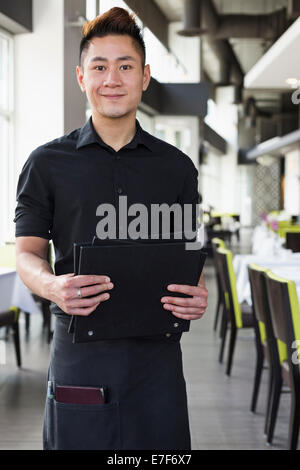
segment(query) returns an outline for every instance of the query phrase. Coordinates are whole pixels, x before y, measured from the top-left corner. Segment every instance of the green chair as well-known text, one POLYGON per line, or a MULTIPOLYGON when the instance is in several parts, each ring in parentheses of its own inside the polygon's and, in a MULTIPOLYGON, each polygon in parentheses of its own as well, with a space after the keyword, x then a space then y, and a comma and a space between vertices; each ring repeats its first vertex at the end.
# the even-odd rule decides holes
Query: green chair
POLYGON ((214 330, 216 330, 220 311, 222 306, 222 312, 224 312, 225 304, 224 297, 222 293, 220 277, 216 257, 216 250, 219 248, 226 248, 224 240, 220 239, 221 238, 214 237, 211 241, 215 269, 217 284, 217 290, 218 294, 216 310, 215 315, 214 326, 214 330))
POLYGON ((249 277, 254 318, 254 325, 256 345, 258 354, 256 364, 254 384, 250 410, 255 413, 256 408, 261 378, 264 363, 264 359, 269 359, 267 338, 266 331, 266 326, 267 320, 266 315, 266 311, 268 307, 266 290, 264 288, 264 278, 262 274, 268 270, 254 264, 248 265, 248 273, 249 277))
POLYGON ((19 327, 19 316, 20 310, 16 307, 10 307, 8 311, 0 312, 0 328, 4 327, 9 328, 11 327, 13 332, 13 338, 16 356, 16 360, 18 367, 21 367, 21 350, 20 346, 19 327))
POLYGON ((251 264, 248 268, 255 322, 255 327, 257 351, 257 359, 254 383, 251 405, 251 411, 255 412, 262 371, 265 358, 268 364, 269 374, 266 413, 264 430, 269 443, 272 438, 272 430, 269 425, 270 419, 270 414, 273 390, 281 386, 281 369, 279 357, 280 353, 274 333, 268 299, 265 274, 270 273, 269 269, 264 268, 255 264, 251 264))
POLYGON ((299 233, 300 231, 300 226, 298 225, 292 224, 290 223, 285 225, 280 222, 279 221, 278 233, 279 237, 284 238, 286 237, 286 233, 288 232, 295 233, 299 233))
POLYGON ((239 305, 237 294, 235 274, 233 268, 232 252, 230 250, 222 248, 218 248, 216 252, 219 271, 222 289, 225 302, 225 307, 227 319, 226 327, 222 338, 219 359, 219 361, 222 362, 228 324, 230 325, 230 339, 226 371, 226 375, 230 375, 231 371, 235 346, 237 333, 241 328, 253 328, 254 324, 252 307, 246 304, 239 305))
MULTIPOLYGON (((8 336, 9 330, 11 327, 13 334, 13 338, 16 356, 16 360, 18 367, 21 367, 21 352, 19 332, 19 319, 20 309, 12 305, 7 311, 0 312, 0 328, 6 327, 6 336, 8 336)), ((9 268, 16 269, 16 259, 15 244, 6 244, 0 246, 0 267, 5 268, 9 268)))
POLYGON ((292 281, 278 276, 271 272, 264 274, 266 280, 266 284, 268 300, 274 333, 277 343, 278 348, 281 377, 277 384, 274 382, 272 390, 272 397, 270 413, 270 420, 268 434, 268 442, 271 443, 275 426, 279 404, 282 385, 283 382, 288 386, 291 391, 291 405, 289 425, 288 447, 291 451, 297 449, 300 421, 300 372, 299 368, 300 356, 300 312, 298 298, 295 283, 292 281))

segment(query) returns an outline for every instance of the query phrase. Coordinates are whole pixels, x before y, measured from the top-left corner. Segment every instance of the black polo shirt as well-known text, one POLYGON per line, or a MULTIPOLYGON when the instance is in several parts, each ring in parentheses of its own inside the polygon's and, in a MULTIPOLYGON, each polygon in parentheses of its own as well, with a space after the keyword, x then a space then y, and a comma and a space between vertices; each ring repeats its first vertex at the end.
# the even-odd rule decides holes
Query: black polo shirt
POLYGON ((20 174, 17 189, 17 203, 14 221, 16 225, 15 236, 35 236, 47 239, 52 239, 55 251, 55 274, 59 275, 73 272, 73 242, 91 241, 96 234, 96 226, 100 219, 96 214, 97 207, 103 203, 113 204, 117 211, 120 195, 126 195, 128 207, 135 203, 142 203, 149 208, 152 203, 160 204, 187 203, 197 204, 199 200, 197 177, 198 173, 191 159, 177 148, 155 137, 143 130, 136 118, 136 132, 132 141, 117 151, 103 141, 95 130, 91 116, 84 126, 36 148, 26 161, 20 174))

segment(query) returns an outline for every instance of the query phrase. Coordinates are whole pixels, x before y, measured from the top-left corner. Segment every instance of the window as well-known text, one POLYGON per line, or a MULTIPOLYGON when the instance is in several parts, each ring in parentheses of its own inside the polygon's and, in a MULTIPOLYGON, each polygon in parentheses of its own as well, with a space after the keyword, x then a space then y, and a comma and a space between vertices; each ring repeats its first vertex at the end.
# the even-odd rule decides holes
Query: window
POLYGON ((97 4, 96 0, 86 0, 86 16, 87 20, 91 21, 92 20, 96 17, 98 13, 97 10, 97 4))
POLYGON ((13 221, 15 204, 14 163, 14 158, 12 146, 13 144, 13 37, 0 29, 0 243, 14 238, 14 225, 13 221))

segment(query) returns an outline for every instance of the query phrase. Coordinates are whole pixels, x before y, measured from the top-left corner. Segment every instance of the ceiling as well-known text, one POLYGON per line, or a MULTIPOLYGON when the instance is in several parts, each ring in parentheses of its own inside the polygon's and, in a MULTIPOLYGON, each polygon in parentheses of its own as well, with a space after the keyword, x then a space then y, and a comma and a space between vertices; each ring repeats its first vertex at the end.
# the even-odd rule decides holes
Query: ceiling
MULTIPOLYGON (((284 7, 288 7, 288 0, 213 0, 213 3, 216 9, 219 14, 267 14, 278 10, 284 7)), ((244 73, 247 73, 252 67, 267 50, 272 45, 269 41, 258 39, 238 39, 229 39, 238 60, 244 73)), ((182 21, 184 5, 184 0, 154 0, 154 1, 169 21, 182 21)), ((208 49, 206 53, 210 53, 208 49)))
POLYGON ((250 88, 261 89, 261 88, 290 90, 292 85, 287 84, 287 79, 295 79, 295 88, 299 88, 300 82, 299 43, 300 45, 300 18, 298 18, 290 27, 272 46, 267 52, 255 65, 248 73, 245 77, 244 83, 246 88, 250 88))
MULTIPOLYGON (((284 8, 288 9, 289 0, 212 0, 214 7, 219 15, 226 14, 254 14, 259 15, 271 13, 284 8)), ((272 47, 272 41, 263 39, 228 38, 228 40, 245 76, 258 62, 261 58, 272 47)), ((273 90, 268 91, 270 83, 269 76, 273 77, 275 85, 276 74, 273 68, 261 87, 256 90, 250 89, 244 91, 244 100, 249 96, 254 96, 257 101, 257 105, 263 110, 276 112, 280 109, 281 101, 280 88, 277 83, 273 90)), ((220 62, 217 58, 208 41, 203 37, 203 55, 205 71, 212 82, 218 83, 218 78, 220 75, 220 62)), ((183 21, 184 0, 153 0, 166 17, 170 22, 183 21)), ((299 60, 297 56, 297 49, 295 45, 294 55, 295 54, 294 66, 298 69, 299 60)), ((298 75, 300 79, 300 69, 298 75)))

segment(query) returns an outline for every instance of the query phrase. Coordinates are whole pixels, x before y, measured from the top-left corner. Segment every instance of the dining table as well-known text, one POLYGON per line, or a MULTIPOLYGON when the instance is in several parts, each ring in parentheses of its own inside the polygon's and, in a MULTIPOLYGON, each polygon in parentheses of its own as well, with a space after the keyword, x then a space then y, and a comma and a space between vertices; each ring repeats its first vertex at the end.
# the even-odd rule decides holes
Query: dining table
POLYGON ((31 293, 31 292, 23 282, 15 269, 3 267, 0 267, 0 312, 6 311, 11 307, 18 307, 22 311, 28 314, 42 314, 38 304, 35 301, 31 293))
POLYGON ((291 280, 295 283, 299 301, 300 303, 300 253, 292 253, 288 250, 282 250, 277 254, 270 255, 250 254, 238 254, 234 256, 233 263, 233 268, 235 273, 237 294, 239 303, 245 302, 249 305, 252 305, 251 291, 248 270, 248 266, 253 263, 254 263, 262 267, 270 269, 273 273, 283 278, 291 280))

